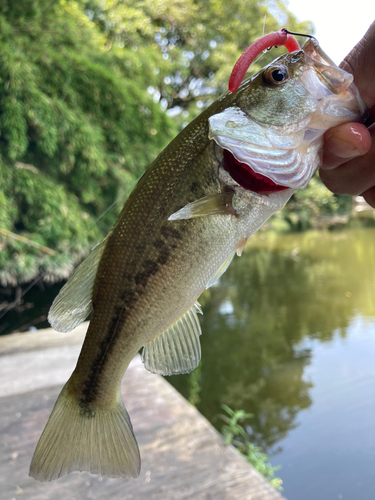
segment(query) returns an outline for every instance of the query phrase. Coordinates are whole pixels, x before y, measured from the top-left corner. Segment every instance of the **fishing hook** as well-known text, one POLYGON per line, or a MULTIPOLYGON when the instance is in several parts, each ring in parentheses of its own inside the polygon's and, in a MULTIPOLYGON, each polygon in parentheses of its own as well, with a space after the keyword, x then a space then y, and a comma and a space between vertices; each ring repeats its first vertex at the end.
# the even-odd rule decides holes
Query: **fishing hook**
POLYGON ((316 40, 316 38, 312 35, 301 33, 292 32, 290 31, 286 28, 282 28, 282 32, 283 31, 290 35, 297 36, 305 37, 316 40))

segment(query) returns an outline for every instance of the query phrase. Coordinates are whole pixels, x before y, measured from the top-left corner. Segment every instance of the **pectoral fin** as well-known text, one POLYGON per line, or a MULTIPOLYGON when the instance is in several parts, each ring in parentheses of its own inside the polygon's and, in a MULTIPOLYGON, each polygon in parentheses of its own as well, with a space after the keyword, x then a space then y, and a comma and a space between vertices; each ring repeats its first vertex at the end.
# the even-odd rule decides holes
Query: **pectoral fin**
POLYGON ((202 313, 200 306, 197 302, 189 311, 182 316, 164 332, 153 340, 145 345, 142 354, 142 360, 147 370, 153 373, 164 375, 171 375, 183 373, 188 373, 195 369, 199 363, 201 356, 201 351, 199 339, 201 332, 199 321, 197 316, 197 312, 202 313))
POLYGON ((53 303, 49 311, 48 320, 52 327, 59 332, 68 332, 72 330, 88 317, 92 310, 92 295, 94 282, 99 262, 103 252, 107 237, 97 244, 93 249, 89 255, 76 269, 68 281, 60 291, 53 303))
POLYGON ((200 217, 210 215, 224 214, 225 215, 238 215, 232 205, 233 191, 229 191, 206 196, 187 205, 171 215, 167 220, 172 221, 182 219, 187 219, 195 217, 200 217))

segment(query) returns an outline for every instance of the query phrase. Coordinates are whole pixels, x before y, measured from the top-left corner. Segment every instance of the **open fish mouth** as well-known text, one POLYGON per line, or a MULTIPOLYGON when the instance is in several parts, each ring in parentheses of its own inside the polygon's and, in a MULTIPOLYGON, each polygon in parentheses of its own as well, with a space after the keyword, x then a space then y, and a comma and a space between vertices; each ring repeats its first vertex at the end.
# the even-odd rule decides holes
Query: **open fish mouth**
POLYGON ((210 129, 209 136, 224 150, 224 169, 229 173, 231 177, 243 187, 262 194, 278 191, 289 188, 298 189, 305 187, 320 163, 316 151, 320 148, 323 132, 305 128, 309 120, 295 124, 291 134, 280 134, 273 128, 264 127, 256 122, 236 107, 232 107, 209 118, 210 129))
MULTIPOLYGON (((239 85, 242 75, 236 81, 232 91, 239 89, 239 93, 233 105, 209 117, 209 138, 215 141, 224 151, 224 168, 236 182, 246 189, 262 194, 288 189, 300 189, 305 188, 321 162, 324 131, 347 121, 363 121, 366 116, 366 107, 353 83, 353 76, 338 67, 321 49, 317 41, 312 38, 307 41, 302 49, 291 52, 278 58, 256 75, 239 85), (242 94, 252 84, 252 101, 243 99, 242 94)), ((234 71, 235 80, 238 75, 234 71)))
POLYGON ((223 149, 223 168, 227 171, 234 181, 236 181, 239 185, 245 189, 250 190, 259 194, 265 195, 288 189, 288 186, 278 185, 269 178, 256 172, 248 165, 237 160, 233 154, 230 151, 223 149))

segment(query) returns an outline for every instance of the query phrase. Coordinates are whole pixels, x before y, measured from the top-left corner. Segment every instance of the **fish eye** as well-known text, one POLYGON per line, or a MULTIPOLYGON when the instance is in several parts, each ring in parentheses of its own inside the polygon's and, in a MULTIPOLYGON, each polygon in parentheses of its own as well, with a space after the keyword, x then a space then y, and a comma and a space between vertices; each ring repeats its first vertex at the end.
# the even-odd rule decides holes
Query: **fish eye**
POLYGON ((263 76, 265 82, 269 85, 275 86, 276 85, 281 85, 285 83, 289 80, 289 73, 287 67, 282 65, 278 66, 273 66, 269 67, 264 71, 263 76))

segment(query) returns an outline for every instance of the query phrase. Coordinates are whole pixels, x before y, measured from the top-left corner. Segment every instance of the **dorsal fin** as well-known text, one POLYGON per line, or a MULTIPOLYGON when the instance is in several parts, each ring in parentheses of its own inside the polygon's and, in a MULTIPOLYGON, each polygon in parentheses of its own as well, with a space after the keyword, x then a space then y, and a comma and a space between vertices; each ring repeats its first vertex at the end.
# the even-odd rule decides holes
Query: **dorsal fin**
POLYGON ((199 303, 196 303, 192 308, 183 315, 172 325, 160 335, 150 342, 145 345, 142 354, 142 360, 147 370, 153 373, 164 375, 171 375, 184 373, 188 373, 195 369, 199 363, 201 356, 201 351, 199 339, 201 332, 199 321, 197 316, 197 312, 202 313, 199 303))
POLYGON ((92 249, 88 256, 76 269, 68 281, 61 290, 53 302, 48 315, 48 321, 54 329, 60 332, 68 332, 72 330, 88 317, 92 310, 92 295, 94 282, 98 267, 105 245, 107 237, 92 249))

